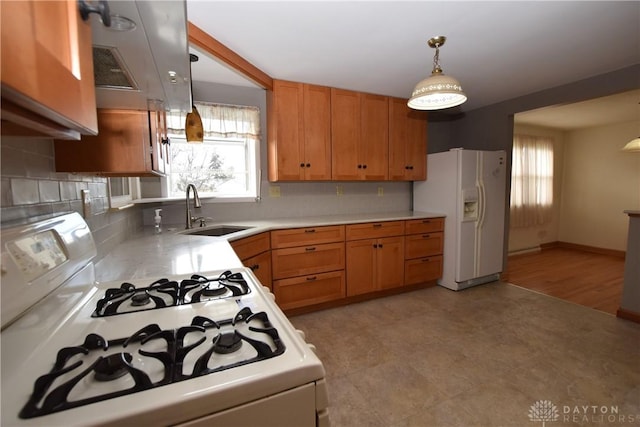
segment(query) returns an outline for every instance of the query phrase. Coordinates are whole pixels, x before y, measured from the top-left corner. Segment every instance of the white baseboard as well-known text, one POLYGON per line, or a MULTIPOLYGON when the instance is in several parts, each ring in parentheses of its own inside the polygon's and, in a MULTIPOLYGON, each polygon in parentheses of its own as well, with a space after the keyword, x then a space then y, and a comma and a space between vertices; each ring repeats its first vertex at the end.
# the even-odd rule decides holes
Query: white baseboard
POLYGON ((538 252, 542 251, 540 246, 536 246, 536 247, 525 248, 512 251, 508 251, 508 256, 519 255, 538 252))

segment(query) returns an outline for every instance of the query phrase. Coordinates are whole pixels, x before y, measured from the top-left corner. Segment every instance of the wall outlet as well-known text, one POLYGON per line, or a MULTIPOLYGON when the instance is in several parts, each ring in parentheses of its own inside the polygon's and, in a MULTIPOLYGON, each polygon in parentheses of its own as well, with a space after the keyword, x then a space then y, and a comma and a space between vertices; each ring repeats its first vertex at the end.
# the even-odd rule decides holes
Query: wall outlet
POLYGON ((81 190, 81 197, 82 201, 83 213, 84 217, 87 218, 92 214, 91 204, 91 200, 90 191, 85 189, 81 190))
POLYGON ((378 187, 377 191, 377 195, 380 197, 382 197, 384 194, 384 188, 382 187, 378 187))
POLYGON ((269 196, 272 197, 276 198, 281 196, 280 186, 270 186, 269 189, 269 196))
POLYGON ((342 196, 344 193, 343 186, 341 185, 337 185, 336 188, 336 195, 338 196, 342 196))

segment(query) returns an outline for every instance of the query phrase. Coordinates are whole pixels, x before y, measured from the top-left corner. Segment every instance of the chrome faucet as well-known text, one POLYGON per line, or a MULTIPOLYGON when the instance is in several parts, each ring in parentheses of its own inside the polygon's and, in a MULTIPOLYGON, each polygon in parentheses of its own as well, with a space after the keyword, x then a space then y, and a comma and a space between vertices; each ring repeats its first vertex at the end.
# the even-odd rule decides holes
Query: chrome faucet
POLYGON ((186 201, 185 199, 186 207, 186 229, 190 229, 193 228, 193 222, 199 219, 199 218, 192 216, 189 204, 189 198, 190 190, 193 189, 194 198, 193 202, 194 204, 194 208, 201 208, 201 202, 196 188, 194 184, 188 184, 186 190, 186 201))

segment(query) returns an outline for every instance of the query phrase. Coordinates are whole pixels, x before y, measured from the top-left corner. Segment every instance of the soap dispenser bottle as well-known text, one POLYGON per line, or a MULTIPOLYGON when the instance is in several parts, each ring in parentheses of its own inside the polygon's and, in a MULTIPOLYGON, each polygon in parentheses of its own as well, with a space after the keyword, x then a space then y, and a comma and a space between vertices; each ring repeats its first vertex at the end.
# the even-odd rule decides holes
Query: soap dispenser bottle
POLYGON ((154 219, 155 223, 155 230, 154 230, 156 234, 160 234, 162 230, 161 225, 161 217, 160 212, 163 210, 161 209, 156 209, 155 211, 155 215, 154 219))

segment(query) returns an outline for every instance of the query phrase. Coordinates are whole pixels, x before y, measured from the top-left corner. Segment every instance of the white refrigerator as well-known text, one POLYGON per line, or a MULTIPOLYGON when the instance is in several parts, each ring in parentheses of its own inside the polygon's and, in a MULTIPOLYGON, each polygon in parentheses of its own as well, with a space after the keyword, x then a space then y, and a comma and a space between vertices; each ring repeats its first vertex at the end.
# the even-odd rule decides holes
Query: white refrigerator
POLYGON ((503 258, 506 188, 506 151, 482 151, 459 149, 453 149, 446 152, 431 154, 427 156, 427 180, 413 182, 413 210, 418 211, 439 212, 445 215, 443 267, 443 277, 437 282, 442 286, 454 290, 460 290, 499 279, 503 268, 503 258))

